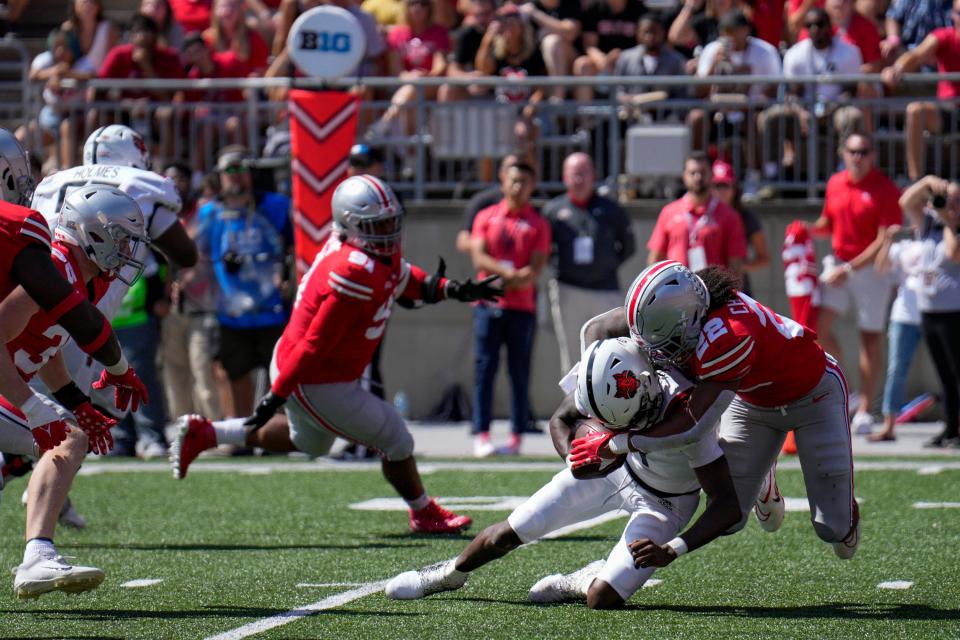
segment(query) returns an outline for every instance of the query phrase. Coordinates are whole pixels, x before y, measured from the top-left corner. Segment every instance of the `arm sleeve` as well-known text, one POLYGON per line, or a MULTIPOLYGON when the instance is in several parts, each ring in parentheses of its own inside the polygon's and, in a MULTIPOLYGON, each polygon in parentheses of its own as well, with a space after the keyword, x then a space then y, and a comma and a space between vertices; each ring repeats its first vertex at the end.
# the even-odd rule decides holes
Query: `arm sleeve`
MULTIPOLYGON (((721 325, 723 333, 715 338, 702 353, 697 354, 695 367, 697 376, 702 380, 707 380, 720 382, 736 380, 744 376, 749 372, 757 357, 755 339, 749 335, 738 335, 732 332, 728 325, 721 325)), ((712 333, 711 327, 705 326, 700 340, 709 340, 712 333)), ((717 319, 712 319, 709 323, 717 319)))
POLYGON ((357 310, 361 305, 330 294, 325 297, 309 325, 306 332, 285 358, 271 386, 273 393, 286 399, 291 395, 306 371, 320 358, 337 347, 352 331, 357 321, 357 310))

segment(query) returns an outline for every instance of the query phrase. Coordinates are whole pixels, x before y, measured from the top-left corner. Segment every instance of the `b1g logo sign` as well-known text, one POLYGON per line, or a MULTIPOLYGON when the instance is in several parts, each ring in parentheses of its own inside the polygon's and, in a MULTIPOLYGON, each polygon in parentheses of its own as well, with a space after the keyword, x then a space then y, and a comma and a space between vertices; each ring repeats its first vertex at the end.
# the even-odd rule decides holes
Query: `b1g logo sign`
POLYGON ((321 6, 310 10, 299 16, 292 26, 286 42, 291 60, 300 72, 308 76, 329 79, 355 74, 363 59, 366 46, 365 34, 356 18, 347 10, 333 6, 321 6))

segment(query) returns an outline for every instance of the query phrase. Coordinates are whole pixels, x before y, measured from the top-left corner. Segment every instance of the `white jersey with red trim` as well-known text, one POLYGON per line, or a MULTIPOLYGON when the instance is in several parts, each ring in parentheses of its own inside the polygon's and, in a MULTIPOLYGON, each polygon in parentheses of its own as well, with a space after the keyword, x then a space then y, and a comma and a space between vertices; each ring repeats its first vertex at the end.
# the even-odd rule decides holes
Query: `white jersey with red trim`
MULTIPOLYGON (((41 310, 32 316, 24 330, 13 340, 7 344, 8 350, 22 377, 27 380, 33 377, 51 358, 57 354, 69 338, 68 332, 50 318, 46 312, 41 310)), ((90 302, 94 304, 105 294, 111 282, 103 277, 94 277, 88 285, 80 278, 80 268, 67 246, 54 242, 51 252, 52 261, 67 281, 90 302)))
POLYGON ((823 375, 826 362, 825 352, 816 341, 816 334, 793 320, 779 315, 741 292, 737 292, 735 296, 722 307, 708 314, 693 357, 695 373, 701 381, 739 381, 738 394, 744 401, 757 406, 772 407, 784 406, 801 398, 817 385, 823 375))
MULTIPOLYGON (((171 179, 150 171, 127 166, 91 165, 62 170, 43 179, 34 192, 32 207, 42 214, 52 230, 56 229, 64 199, 74 190, 90 185, 107 185, 115 187, 136 201, 143 215, 146 235, 154 241, 178 221, 177 214, 183 205, 171 179)), ((119 280, 115 280, 107 294, 97 306, 107 319, 112 319, 116 314, 129 287, 119 280)), ((140 243, 135 259, 145 262, 149 250, 145 243, 140 243)), ((131 276, 134 272, 133 267, 125 267, 131 276)))
MULTIPOLYGON (((723 455, 716 429, 703 436, 700 440, 684 447, 647 453, 635 452, 628 455, 626 463, 632 475, 639 478, 642 482, 657 491, 672 494, 682 494, 699 491, 700 485, 693 469, 706 465, 723 455)), ((665 370, 658 369, 656 372, 661 386, 663 398, 656 423, 661 422, 674 412, 682 407, 694 385, 676 368, 671 367, 665 370)))

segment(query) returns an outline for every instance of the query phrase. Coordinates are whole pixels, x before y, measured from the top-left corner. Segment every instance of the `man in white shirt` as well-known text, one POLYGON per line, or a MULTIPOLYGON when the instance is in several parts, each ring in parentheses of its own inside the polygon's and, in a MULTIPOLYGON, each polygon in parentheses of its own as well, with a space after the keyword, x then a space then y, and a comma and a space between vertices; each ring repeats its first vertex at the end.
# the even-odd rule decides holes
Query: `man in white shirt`
MULTIPOLYGON (((764 163, 787 164, 783 156, 791 156, 794 168, 806 168, 806 144, 802 142, 808 134, 811 124, 819 124, 821 132, 825 130, 828 119, 832 117, 833 128, 840 139, 863 129, 863 112, 855 106, 841 104, 857 91, 856 84, 818 83, 814 87, 804 84, 787 85, 787 98, 784 104, 774 105, 760 114, 758 121, 759 133, 764 145, 764 163), (800 140, 801 144, 794 146, 795 140, 800 140)), ((825 9, 813 8, 804 16, 804 25, 809 35, 786 51, 783 62, 783 73, 786 78, 812 76, 860 74, 862 65, 862 55, 857 47, 844 41, 840 35, 833 34, 831 19, 825 9)))
MULTIPOLYGON (((777 76, 781 75, 781 64, 777 49, 763 40, 750 36, 752 25, 748 18, 739 10, 724 15, 719 22, 720 37, 706 46, 699 58, 696 73, 697 77, 707 77, 728 75, 777 76)), ((740 105, 738 109, 728 108, 723 111, 723 121, 721 125, 728 129, 723 137, 730 141, 746 138, 746 130, 751 128, 748 119, 756 117, 757 110, 754 105, 763 103, 776 95, 776 84, 751 83, 746 85, 729 85, 699 86, 696 91, 701 98, 711 97, 716 104, 730 103, 740 105)), ((693 148, 703 150, 710 137, 709 124, 712 120, 704 109, 692 109, 688 116, 687 123, 691 128, 693 148)), ((744 152, 747 158, 748 169, 744 186, 744 198, 749 199, 756 195, 760 174, 760 145, 746 145, 744 152)))

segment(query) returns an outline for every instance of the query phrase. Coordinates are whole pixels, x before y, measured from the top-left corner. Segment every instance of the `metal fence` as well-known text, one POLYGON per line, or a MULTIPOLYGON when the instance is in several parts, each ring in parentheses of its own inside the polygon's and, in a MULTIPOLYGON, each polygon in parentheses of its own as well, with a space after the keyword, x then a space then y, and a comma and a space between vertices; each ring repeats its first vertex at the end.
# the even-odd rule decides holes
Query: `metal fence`
MULTIPOLYGON (((816 96, 821 85, 877 85, 880 76, 828 76, 788 79, 781 77, 682 77, 474 79, 425 78, 409 84, 392 78, 365 78, 328 83, 302 78, 179 81, 99 80, 64 87, 73 90, 73 101, 50 105, 64 120, 47 138, 60 163, 76 162, 85 135, 93 127, 110 121, 130 124, 152 139, 157 158, 185 160, 198 170, 209 170, 218 149, 229 142, 242 142, 259 151, 283 138, 288 119, 285 101, 268 97, 290 87, 364 91, 358 137, 385 150, 387 178, 415 201, 435 197, 460 197, 490 183, 496 158, 525 146, 517 122, 525 122, 543 193, 562 191, 561 168, 563 158, 574 150, 590 153, 608 186, 626 197, 677 182, 685 152, 692 146, 709 147, 729 158, 741 177, 750 169, 760 172, 765 186, 783 195, 816 199, 838 165, 837 146, 841 127, 866 127, 874 133, 878 166, 895 179, 906 180, 904 116, 910 102, 927 101, 937 104, 943 124, 939 132, 926 132, 923 145, 927 171, 949 178, 960 178, 960 123, 957 100, 942 101, 933 96, 937 80, 960 81, 960 74, 910 74, 901 85, 912 96, 820 102, 816 96), (592 100, 541 100, 531 121, 520 115, 529 92, 563 85, 571 95, 577 87, 591 87, 592 100), (405 83, 414 86, 413 99, 393 109, 391 123, 381 120, 391 107, 391 95, 405 83), (435 96, 442 85, 467 89, 480 96, 458 101, 438 101, 435 96), (123 98, 122 94, 165 91, 166 98, 123 98), (750 98, 751 88, 767 87, 773 98, 750 98), (719 87, 709 99, 695 98, 697 88, 719 87), (168 97, 183 91, 191 92, 191 101, 175 102, 168 97), (243 90, 228 103, 229 90, 243 90)), ((34 85, 24 92, 25 112, 36 118, 44 104, 42 86, 34 85)), ((40 148, 44 142, 37 134, 33 145, 40 148)))

